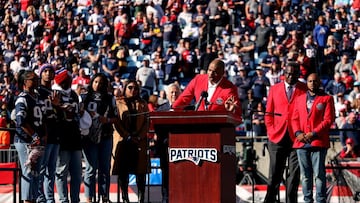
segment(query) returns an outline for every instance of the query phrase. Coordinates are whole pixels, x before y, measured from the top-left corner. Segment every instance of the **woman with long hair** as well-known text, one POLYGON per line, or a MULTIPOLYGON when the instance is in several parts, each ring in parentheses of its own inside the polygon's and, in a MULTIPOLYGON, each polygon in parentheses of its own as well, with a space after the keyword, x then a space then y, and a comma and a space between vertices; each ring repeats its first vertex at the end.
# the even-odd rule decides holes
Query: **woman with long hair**
POLYGON ((117 108, 119 115, 119 120, 114 125, 115 131, 114 136, 113 153, 114 157, 113 162, 113 169, 112 171, 113 175, 118 175, 122 192, 122 196, 123 202, 129 202, 128 192, 129 174, 135 174, 138 191, 139 203, 144 202, 145 188, 145 178, 148 171, 147 146, 147 134, 149 126, 148 111, 148 107, 147 102, 140 97, 140 87, 135 80, 130 80, 125 86, 123 95, 117 98, 116 101, 117 108))
POLYGON ((99 192, 103 202, 108 203, 109 201, 110 173, 110 167, 113 129, 111 125, 115 120, 115 104, 114 97, 110 94, 108 92, 109 81, 105 75, 101 73, 97 73, 92 78, 88 87, 88 90, 86 94, 82 95, 84 108, 90 115, 92 119, 92 125, 89 130, 89 134, 83 136, 83 154, 86 162, 84 182, 85 184, 85 195, 87 199, 87 202, 91 202, 96 196, 96 176, 97 174, 99 192))

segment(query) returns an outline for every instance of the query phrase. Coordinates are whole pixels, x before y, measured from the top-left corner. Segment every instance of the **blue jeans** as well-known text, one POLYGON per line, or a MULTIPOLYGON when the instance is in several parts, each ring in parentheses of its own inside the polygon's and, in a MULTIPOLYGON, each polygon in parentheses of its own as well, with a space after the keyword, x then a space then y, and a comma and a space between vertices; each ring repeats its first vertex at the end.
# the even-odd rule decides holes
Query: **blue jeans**
POLYGON ((302 188, 304 196, 304 201, 307 203, 314 202, 313 195, 313 180, 315 177, 316 197, 316 202, 321 203, 326 203, 326 177, 325 160, 327 152, 327 148, 304 148, 302 149, 297 149, 298 160, 299 160, 300 171, 302 182, 302 188))
POLYGON ((98 171, 98 186, 100 195, 103 197, 109 198, 110 176, 110 168, 112 148, 112 136, 103 140, 98 144, 96 144, 90 141, 85 144, 83 148, 83 153, 86 164, 84 177, 85 193, 86 198, 92 199, 97 196, 95 192, 96 186, 96 174, 98 171))
POLYGON ((54 193, 55 173, 56 167, 56 163, 59 151, 59 144, 47 144, 45 150, 40 170, 39 189, 39 196, 37 202, 55 203, 54 193))
POLYGON ((41 156, 36 164, 35 171, 30 171, 28 167, 25 166, 25 163, 28 158, 28 149, 27 147, 28 143, 23 143, 17 142, 15 143, 14 144, 16 149, 18 153, 21 169, 22 174, 21 179, 21 199, 30 201, 32 200, 36 200, 38 195, 38 188, 39 180, 40 166, 41 160, 41 156))
POLYGON ((70 184, 70 198, 72 203, 79 203, 80 199, 79 197, 80 191, 80 187, 82 180, 81 150, 71 151, 64 150, 60 150, 56 166, 56 185, 59 197, 59 201, 62 203, 69 203, 68 192, 68 186, 67 188, 68 183, 67 179, 69 172, 71 177, 70 184))

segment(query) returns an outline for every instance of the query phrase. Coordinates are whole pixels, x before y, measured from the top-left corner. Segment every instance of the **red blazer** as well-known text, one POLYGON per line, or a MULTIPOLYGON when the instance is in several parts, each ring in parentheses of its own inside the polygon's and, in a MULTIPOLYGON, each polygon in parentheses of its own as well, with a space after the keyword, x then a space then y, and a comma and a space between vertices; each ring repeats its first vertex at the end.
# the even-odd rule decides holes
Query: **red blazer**
MULTIPOLYGON (((323 93, 316 96, 314 102, 310 111, 308 113, 306 104, 307 102, 307 94, 302 95, 296 99, 295 103, 295 107, 292 119, 293 132, 297 132, 300 131, 306 133, 315 131, 316 135, 310 144, 314 147, 321 147, 326 148, 330 147, 329 134, 329 130, 335 119, 335 110, 333 97, 323 93)), ((301 142, 296 139, 293 145, 293 148, 302 148, 305 143, 301 142)))
POLYGON ((292 129, 290 121, 293 113, 294 105, 295 98, 306 93, 307 89, 307 85, 301 82, 297 82, 295 86, 295 90, 292 97, 290 101, 288 101, 285 88, 285 83, 281 82, 270 87, 269 94, 267 99, 265 119, 265 123, 269 140, 274 143, 279 143, 285 135, 288 130, 291 140, 295 141, 295 136, 292 129))
MULTIPOLYGON (((241 105, 240 101, 238 97, 237 88, 235 85, 225 78, 223 78, 216 88, 216 89, 209 103, 208 110, 211 111, 226 111, 225 106, 225 102, 229 97, 233 96, 237 102, 237 106, 234 113, 235 113, 236 117, 241 118, 242 111, 241 110, 241 105)), ((193 79, 191 81, 172 106, 175 110, 178 109, 182 109, 191 103, 191 102, 195 96, 196 101, 199 101, 202 92, 208 90, 208 76, 205 74, 199 74, 193 79)), ((200 105, 198 111, 204 111, 205 109, 204 100, 200 105)))

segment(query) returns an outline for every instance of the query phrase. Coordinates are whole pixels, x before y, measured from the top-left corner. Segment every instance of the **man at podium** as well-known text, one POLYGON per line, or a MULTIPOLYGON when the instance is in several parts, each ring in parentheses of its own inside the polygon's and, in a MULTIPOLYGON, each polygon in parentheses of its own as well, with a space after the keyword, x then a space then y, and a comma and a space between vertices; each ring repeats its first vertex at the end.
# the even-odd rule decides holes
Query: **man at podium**
POLYGON ((234 113, 237 118, 241 118, 241 106, 237 91, 237 87, 232 83, 224 77, 225 69, 225 65, 223 61, 219 59, 214 59, 210 64, 208 68, 207 74, 200 74, 196 76, 190 82, 183 92, 175 102, 172 106, 174 110, 185 109, 183 108, 190 105, 194 98, 195 98, 196 103, 193 110, 197 111, 230 111, 234 113))
MULTIPOLYGON (((241 106, 237 92, 237 87, 224 77, 225 69, 225 63, 219 59, 215 59, 210 64, 206 75, 197 75, 189 84, 185 89, 177 98, 171 106, 173 110, 177 111, 187 109, 190 105, 196 111, 231 111, 237 119, 241 120, 241 106), (195 97, 196 103, 194 107, 191 103, 195 97)), ((169 173, 168 166, 169 168, 168 155, 168 129, 162 127, 155 130, 160 140, 158 140, 159 144, 161 167, 163 171, 163 185, 162 190, 163 202, 168 202, 169 178, 169 173)))

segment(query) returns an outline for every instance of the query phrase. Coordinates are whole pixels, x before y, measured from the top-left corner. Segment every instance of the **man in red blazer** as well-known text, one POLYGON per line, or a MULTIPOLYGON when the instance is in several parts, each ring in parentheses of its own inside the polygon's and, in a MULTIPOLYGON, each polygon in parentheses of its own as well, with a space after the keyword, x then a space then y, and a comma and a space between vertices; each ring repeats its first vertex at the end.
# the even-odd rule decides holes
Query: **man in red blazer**
POLYGON ((302 188, 305 202, 314 202, 313 195, 313 180, 315 177, 316 193, 316 202, 322 203, 326 203, 326 176, 325 161, 327 150, 330 146, 329 135, 329 130, 335 119, 335 110, 333 97, 325 93, 319 88, 321 83, 317 74, 313 73, 308 76, 307 81, 307 85, 308 89, 307 93, 298 97, 295 102, 295 106, 292 121, 293 130, 295 133, 296 138, 293 145, 297 152, 302 180, 302 188))
POLYGON ((285 69, 285 81, 271 86, 267 100, 265 119, 265 123, 267 130, 269 142, 268 146, 270 161, 269 174, 267 192, 264 202, 267 203, 271 203, 276 202, 276 196, 279 190, 279 186, 282 180, 287 158, 289 158, 289 175, 286 182, 286 195, 287 201, 285 202, 292 203, 297 202, 297 195, 299 182, 300 182, 298 162, 296 151, 292 149, 293 142, 295 138, 290 122, 293 112, 295 99, 299 96, 305 94, 307 88, 305 84, 298 81, 300 74, 300 65, 294 62, 289 62, 285 69))
POLYGON ((207 75, 203 74, 199 74, 192 79, 188 85, 179 97, 172 106, 173 109, 182 109, 190 104, 195 97, 195 99, 197 104, 195 106, 196 110, 202 111, 206 110, 213 111, 229 111, 233 112, 236 117, 241 118, 241 105, 239 100, 236 86, 224 77, 225 69, 225 65, 223 61, 219 59, 214 59, 210 64, 208 68, 207 75), (201 99, 199 98, 204 97, 201 99))

